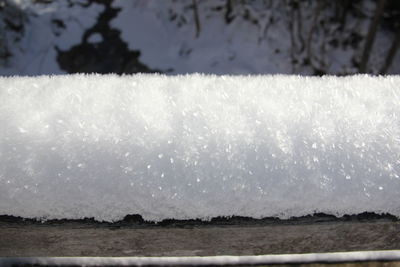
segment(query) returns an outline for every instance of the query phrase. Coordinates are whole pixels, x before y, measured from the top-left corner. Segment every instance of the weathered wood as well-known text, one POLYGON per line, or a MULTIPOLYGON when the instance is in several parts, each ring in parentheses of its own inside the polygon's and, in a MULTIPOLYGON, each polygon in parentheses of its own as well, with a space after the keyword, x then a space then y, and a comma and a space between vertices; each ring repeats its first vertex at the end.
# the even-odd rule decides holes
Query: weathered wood
POLYGON ((387 250, 400 249, 400 221, 379 221, 367 222, 321 222, 300 224, 292 223, 285 224, 209 225, 189 225, 181 227, 171 226, 128 226, 117 226, 78 222, 64 222, 53 224, 0 222, 0 257, 57 256, 163 256, 248 255, 302 253, 328 252, 366 250, 387 250))

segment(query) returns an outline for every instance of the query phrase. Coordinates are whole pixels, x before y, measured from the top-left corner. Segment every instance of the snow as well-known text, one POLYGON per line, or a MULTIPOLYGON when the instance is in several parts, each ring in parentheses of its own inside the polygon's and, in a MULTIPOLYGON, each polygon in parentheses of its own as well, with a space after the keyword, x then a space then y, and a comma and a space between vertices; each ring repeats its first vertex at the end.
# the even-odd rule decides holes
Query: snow
POLYGON ((92 217, 100 221, 116 221, 128 214, 141 214, 145 220, 159 221, 167 218, 182 219, 208 219, 218 216, 280 217, 285 218, 322 212, 339 216, 364 212, 389 213, 400 217, 400 119, 399 92, 400 76, 377 77, 362 75, 343 77, 308 77, 279 75, 263 76, 229 76, 199 75, 172 76, 139 74, 131 76, 101 75, 79 75, 0 78, 0 214, 42 219, 81 218, 92 217))
MULTIPOLYGON (((121 38, 128 43, 130 49, 142 51, 140 60, 152 69, 171 70, 175 74, 181 74, 198 72, 213 74, 234 74, 277 73, 289 74, 291 69, 290 56, 286 51, 290 49, 289 34, 284 23, 279 23, 268 32, 268 36, 259 26, 239 18, 227 25, 221 12, 212 11, 218 6, 223 6, 226 2, 218 1, 199 1, 198 5, 200 21, 200 31, 197 39, 192 10, 188 1, 140 1, 134 2, 117 0, 113 2, 113 6, 121 8, 121 12, 112 22, 112 26, 121 30, 121 38), (277 47, 284 52, 279 54, 275 52, 277 47), (171 20, 172 16, 176 16, 175 20, 171 20), (146 30, 143 30, 143 25, 146 25, 146 30)), ((262 18, 260 15, 258 18, 263 25, 268 21, 269 17, 262 18)), ((266 12, 271 12, 270 10, 260 9, 266 12)), ((278 10, 279 14, 285 10, 278 10)))
MULTIPOLYGON (((284 1, 235 1, 230 15, 227 14, 226 0, 197 1, 200 30, 197 35, 194 17, 193 2, 184 0, 139 0, 135 1, 113 0, 111 6, 119 9, 109 25, 116 32, 121 32, 121 39, 126 42, 130 50, 140 51, 139 62, 154 70, 158 70, 169 74, 181 74, 198 72, 213 74, 290 74, 314 75, 317 70, 332 74, 349 74, 356 73, 357 69, 354 63, 360 58, 363 45, 356 40, 365 36, 377 2, 370 0, 354 4, 361 13, 354 14, 349 9, 344 30, 338 30, 340 24, 335 16, 333 4, 329 4, 321 15, 321 20, 313 35, 309 33, 313 26, 317 2, 303 2, 298 9, 293 9, 284 1), (310 37, 311 44, 309 56, 303 44, 310 37), (230 16, 232 20, 227 23, 225 16, 230 16)), ((66 52, 75 45, 84 44, 83 33, 95 25, 100 15, 105 9, 105 3, 81 0, 61 1, 41 1, 9 0, 26 18, 23 31, 19 33, 17 39, 10 30, 5 32, 7 41, 5 44, 12 54, 7 63, 0 62, 0 75, 23 75, 64 74, 57 61, 57 48, 66 52)), ((394 36, 390 31, 381 29, 378 33, 369 62, 369 70, 373 73, 379 73, 394 36)), ((395 74, 400 72, 400 53, 397 53, 396 58, 387 72, 395 74)), ((89 43, 99 44, 108 41, 98 34, 89 36, 89 43)), ((83 62, 89 59, 82 57, 83 62)), ((100 64, 108 64, 106 60, 100 64)))
POLYGON ((10 257, 0 258, 0 264, 3 266, 12 266, 24 264, 39 265, 48 265, 65 266, 69 265, 92 266, 172 266, 181 265, 198 266, 221 265, 243 265, 290 264, 331 263, 343 263, 377 261, 400 261, 400 252, 397 250, 387 250, 385 251, 363 251, 319 253, 294 254, 259 255, 245 256, 200 256, 166 257, 26 257, 14 258, 10 257))
POLYGON ((88 38, 88 42, 91 43, 99 43, 103 41, 103 37, 98 33, 97 33, 90 35, 90 37, 88 38))
POLYGON ((15 43, 10 47, 12 54, 11 59, 7 66, 0 66, 0 75, 30 75, 53 74, 61 74, 65 73, 59 66, 56 58, 57 54, 56 47, 61 50, 67 50, 80 42, 84 31, 94 25, 97 19, 98 14, 104 9, 100 4, 94 3, 87 7, 83 7, 77 0, 73 5, 66 1, 54 1, 44 4, 39 1, 11 0, 10 2, 21 9, 21 11, 27 18, 28 23, 24 24, 25 28, 21 41, 15 43))

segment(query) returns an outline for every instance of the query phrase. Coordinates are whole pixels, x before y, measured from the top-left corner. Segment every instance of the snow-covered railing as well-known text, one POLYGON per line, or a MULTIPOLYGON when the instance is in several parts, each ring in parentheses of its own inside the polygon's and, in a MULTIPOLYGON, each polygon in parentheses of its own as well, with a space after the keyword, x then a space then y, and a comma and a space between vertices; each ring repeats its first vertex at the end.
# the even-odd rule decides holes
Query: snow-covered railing
POLYGON ((197 218, 206 219, 217 216, 248 216, 256 218, 274 216, 285 218, 321 212, 337 215, 360 213, 366 211, 400 216, 400 76, 372 77, 363 75, 347 77, 251 76, 210 76, 198 75, 176 76, 150 75, 119 76, 109 75, 69 75, 65 76, 18 77, 0 78, 0 214, 44 219, 93 217, 97 220, 112 221, 121 219, 128 214, 141 214, 144 219, 157 221, 168 218, 181 219, 197 218))

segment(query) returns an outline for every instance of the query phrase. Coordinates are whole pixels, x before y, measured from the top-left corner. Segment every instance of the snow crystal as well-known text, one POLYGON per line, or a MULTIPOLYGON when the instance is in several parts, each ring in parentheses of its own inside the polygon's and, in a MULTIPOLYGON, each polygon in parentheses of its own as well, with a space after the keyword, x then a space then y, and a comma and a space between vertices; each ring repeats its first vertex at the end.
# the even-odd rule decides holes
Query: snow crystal
POLYGON ((93 217, 97 220, 112 221, 121 219, 128 214, 140 214, 147 220, 202 218, 207 219, 217 216, 248 216, 256 218, 271 216, 285 218, 320 212, 338 215, 360 213, 365 211, 400 215, 400 121, 399 76, 375 77, 363 75, 347 77, 251 76, 210 76, 200 75, 170 76, 141 74, 132 76, 96 75, 82 75, 0 78, 0 214, 44 219, 93 217))
POLYGON ((88 37, 88 42, 91 43, 99 43, 103 41, 103 38, 101 34, 97 33, 90 35, 89 39, 88 37))

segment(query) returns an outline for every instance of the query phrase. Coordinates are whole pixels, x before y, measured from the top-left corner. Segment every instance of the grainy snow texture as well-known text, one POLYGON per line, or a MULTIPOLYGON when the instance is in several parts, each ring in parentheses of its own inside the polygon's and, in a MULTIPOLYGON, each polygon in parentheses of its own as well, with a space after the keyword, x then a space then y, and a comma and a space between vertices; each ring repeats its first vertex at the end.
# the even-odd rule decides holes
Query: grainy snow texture
POLYGON ((182 219, 237 215, 258 218, 270 216, 285 218, 321 212, 338 215, 360 213, 366 211, 400 215, 400 76, 372 77, 363 75, 347 77, 253 76, 215 76, 193 75, 181 76, 139 75, 131 76, 71 75, 67 76, 14 77, 0 79, 0 214, 44 219, 93 217, 101 221, 116 221, 128 214, 140 214, 147 220, 159 221, 168 218, 182 219))

